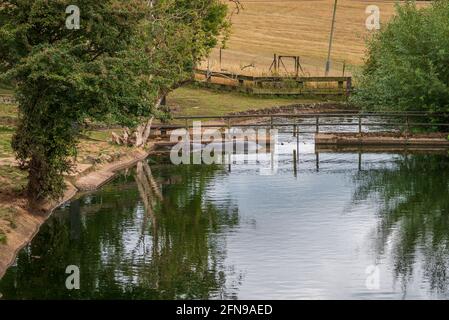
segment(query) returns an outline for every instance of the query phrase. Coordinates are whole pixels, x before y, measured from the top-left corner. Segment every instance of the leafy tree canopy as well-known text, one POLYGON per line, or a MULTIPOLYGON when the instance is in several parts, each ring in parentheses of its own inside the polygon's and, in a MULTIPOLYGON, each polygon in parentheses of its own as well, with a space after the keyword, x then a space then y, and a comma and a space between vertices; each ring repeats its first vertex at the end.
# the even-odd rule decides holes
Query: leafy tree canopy
POLYGON ((401 5, 396 4, 396 16, 369 40, 366 63, 357 81, 357 91, 353 98, 354 102, 368 109, 380 110, 449 112, 449 0, 438 0, 423 8, 418 8, 413 0, 401 5))
POLYGON ((218 0, 47 0, 0 0, 0 73, 2 79, 10 81, 14 84, 19 108, 19 124, 12 144, 21 165, 29 171, 28 194, 35 199, 60 196, 64 188, 63 174, 72 168, 71 160, 76 154, 76 143, 87 119, 101 120, 109 116, 123 124, 131 125, 150 115, 158 115, 155 105, 159 97, 191 76, 193 67, 201 60, 216 43, 223 30, 227 30, 227 6, 218 0), (66 9, 71 4, 80 8, 80 29, 70 30, 66 26, 66 9))

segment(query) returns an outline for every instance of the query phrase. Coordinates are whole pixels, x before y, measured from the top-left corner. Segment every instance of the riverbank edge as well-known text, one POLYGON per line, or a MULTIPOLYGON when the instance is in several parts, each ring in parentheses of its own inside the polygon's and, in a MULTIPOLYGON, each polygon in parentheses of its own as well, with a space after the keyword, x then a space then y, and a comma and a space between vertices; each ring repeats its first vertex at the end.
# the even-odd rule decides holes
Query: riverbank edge
POLYGON ((315 135, 315 145, 335 145, 339 146, 356 145, 364 145, 369 146, 375 145, 379 146, 383 145, 388 146, 410 146, 433 147, 449 147, 448 133, 422 134, 407 134, 369 133, 319 133, 315 135))
POLYGON ((95 169, 86 174, 80 174, 74 177, 68 177, 66 180, 66 189, 62 198, 56 201, 49 201, 45 203, 39 208, 40 212, 36 214, 24 209, 18 212, 21 228, 14 230, 16 241, 12 243, 8 242, 0 246, 0 279, 2 279, 6 272, 14 263, 19 252, 32 241, 39 231, 41 227, 51 216, 54 210, 58 208, 75 197, 79 192, 86 191, 92 191, 101 187, 115 177, 118 171, 131 167, 138 162, 146 159, 154 150, 154 145, 152 144, 148 147, 144 149, 133 149, 127 156, 95 169))
MULTIPOLYGON (((53 213, 53 211, 74 197, 80 192, 91 191, 98 189, 113 179, 117 171, 123 170, 148 157, 156 150, 157 146, 154 142, 146 148, 145 151, 136 149, 130 150, 128 156, 94 169, 88 172, 66 177, 67 190, 59 201, 54 201, 44 204, 39 214, 33 213, 26 209, 23 205, 17 214, 15 223, 19 226, 10 232, 14 235, 8 234, 8 240, 6 244, 0 244, 0 278, 1 280, 8 269, 13 265, 18 254, 26 245, 30 243, 39 231, 41 227, 53 213), (9 241, 12 236, 14 241, 9 241)), ((339 102, 320 102, 314 103, 293 104, 280 106, 275 106, 259 109, 251 109, 240 112, 232 112, 228 114, 251 114, 260 116, 262 120, 264 115, 282 112, 295 114, 300 113, 309 112, 323 113, 341 111, 348 111, 348 107, 345 103, 339 102)), ((244 123, 246 119, 242 119, 238 121, 244 123)), ((213 122, 207 121, 208 125, 213 122)))

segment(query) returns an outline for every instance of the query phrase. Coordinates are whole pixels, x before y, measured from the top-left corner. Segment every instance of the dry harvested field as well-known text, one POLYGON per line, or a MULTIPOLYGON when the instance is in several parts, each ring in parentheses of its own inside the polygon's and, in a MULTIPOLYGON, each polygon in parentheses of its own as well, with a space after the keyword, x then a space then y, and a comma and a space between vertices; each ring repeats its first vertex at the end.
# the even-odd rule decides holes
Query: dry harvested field
MULTIPOLYGON (((299 55, 306 73, 313 75, 323 75, 328 46, 334 0, 240 0, 244 8, 239 14, 234 14, 232 18, 233 25, 231 37, 222 53, 222 68, 234 72, 241 72, 242 67, 252 64, 256 67, 245 68, 245 73, 254 74, 263 74, 268 72, 274 53, 286 55, 299 55)), ((342 75, 343 60, 347 63, 348 73, 362 63, 365 50, 365 40, 370 31, 366 31, 365 22, 368 16, 365 12, 368 5, 377 5, 380 9, 381 24, 385 22, 394 14, 394 1, 339 0, 337 9, 335 31, 332 55, 332 75, 342 75)), ((211 69, 219 70, 219 50, 214 48, 209 61, 211 69)), ((418 5, 423 6, 425 2, 418 1, 418 5)), ((203 67, 208 64, 204 62, 203 67)))

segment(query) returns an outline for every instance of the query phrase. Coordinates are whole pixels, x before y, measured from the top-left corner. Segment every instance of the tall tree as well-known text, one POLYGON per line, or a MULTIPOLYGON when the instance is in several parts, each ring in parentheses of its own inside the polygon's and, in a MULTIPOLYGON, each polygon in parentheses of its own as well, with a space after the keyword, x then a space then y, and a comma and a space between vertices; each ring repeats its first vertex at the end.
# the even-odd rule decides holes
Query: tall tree
POLYGON ((35 200, 60 196, 64 188, 63 174, 70 171, 79 136, 87 119, 101 120, 108 115, 124 125, 136 125, 144 119, 159 114, 155 107, 161 96, 191 75, 193 66, 214 46, 222 30, 226 28, 226 6, 218 0, 160 0, 156 1, 140 0, 0 0, 0 74, 14 84, 19 108, 19 122, 12 144, 21 166, 29 172, 28 195, 35 200), (80 10, 80 29, 68 29, 66 25, 66 9, 71 5, 76 5, 80 10))

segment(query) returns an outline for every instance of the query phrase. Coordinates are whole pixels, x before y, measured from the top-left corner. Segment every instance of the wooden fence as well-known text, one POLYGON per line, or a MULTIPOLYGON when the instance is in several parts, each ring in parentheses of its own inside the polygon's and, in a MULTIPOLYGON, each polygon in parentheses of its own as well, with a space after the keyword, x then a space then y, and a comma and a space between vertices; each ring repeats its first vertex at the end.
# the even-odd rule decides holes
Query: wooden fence
POLYGON ((312 77, 288 76, 256 76, 237 74, 226 72, 219 72, 207 70, 195 70, 195 80, 208 87, 215 87, 249 93, 263 95, 338 95, 348 97, 352 91, 352 77, 322 77, 318 76, 312 77))

